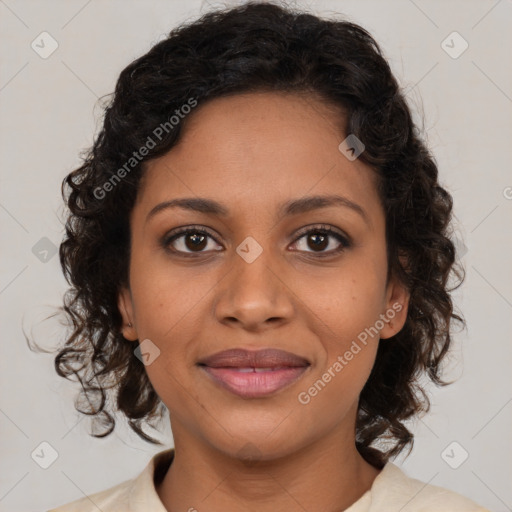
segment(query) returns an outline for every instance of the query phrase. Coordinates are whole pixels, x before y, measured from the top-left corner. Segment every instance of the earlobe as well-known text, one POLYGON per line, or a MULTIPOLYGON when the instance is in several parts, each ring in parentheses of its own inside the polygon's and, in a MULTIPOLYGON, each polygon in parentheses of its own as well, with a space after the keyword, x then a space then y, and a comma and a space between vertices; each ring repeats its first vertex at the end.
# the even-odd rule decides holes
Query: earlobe
POLYGON ((130 341, 136 341, 138 337, 135 325, 133 311, 133 306, 130 292, 127 288, 123 287, 118 295, 118 308, 123 320, 123 325, 121 329, 124 338, 130 341))
POLYGON ((394 277, 389 284, 386 303, 386 307, 384 314, 386 321, 384 326, 380 333, 380 338, 385 339, 389 338, 400 332, 406 322, 409 302, 410 294, 405 286, 394 277))

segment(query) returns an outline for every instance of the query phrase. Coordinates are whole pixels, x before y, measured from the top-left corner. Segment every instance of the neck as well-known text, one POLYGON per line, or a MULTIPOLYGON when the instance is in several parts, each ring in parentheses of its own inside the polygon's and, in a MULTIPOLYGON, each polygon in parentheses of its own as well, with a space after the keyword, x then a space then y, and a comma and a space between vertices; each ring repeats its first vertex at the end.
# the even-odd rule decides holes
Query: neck
POLYGON ((347 442, 347 436, 334 433, 300 450, 278 459, 251 461, 243 461, 228 455, 198 441, 186 440, 173 428, 175 444, 175 457, 163 480, 156 488, 161 500, 168 512, 184 510, 206 510, 213 512, 243 510, 300 512, 309 511, 336 512, 344 510, 354 503, 369 489, 380 470, 366 462, 358 452, 353 439, 347 442))

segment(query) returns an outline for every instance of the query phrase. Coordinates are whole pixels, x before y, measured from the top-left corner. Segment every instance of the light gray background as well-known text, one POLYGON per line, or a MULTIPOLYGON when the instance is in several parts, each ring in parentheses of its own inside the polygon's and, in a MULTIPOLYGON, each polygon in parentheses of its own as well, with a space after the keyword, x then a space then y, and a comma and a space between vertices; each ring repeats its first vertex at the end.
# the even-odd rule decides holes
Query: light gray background
MULTIPOLYGON (((0 87, 1 170, 0 219, 2 238, 0 380, 2 391, 0 409, 1 449, 0 510, 13 512, 44 510, 111 486, 139 473, 153 454, 163 448, 145 444, 123 426, 105 440, 88 437, 88 423, 74 411, 75 386, 55 375, 52 355, 29 352, 21 327, 47 347, 62 341, 64 329, 57 321, 40 323, 60 302, 67 287, 56 255, 40 253, 44 236, 57 248, 62 238, 60 184, 65 175, 79 164, 79 152, 91 144, 101 113, 96 99, 112 91, 120 71, 135 58, 144 53, 178 23, 194 18, 215 3, 188 0, 170 1, 54 1, 0 0, 0 25, 2 33, 0 87), (60 46, 51 56, 44 60, 30 46, 43 30, 49 32, 60 46), (45 440, 58 452, 58 457, 48 469, 41 469, 30 455, 45 440)), ((431 413, 411 425, 416 438, 414 450, 407 460, 397 459, 407 473, 426 482, 456 490, 495 511, 512 510, 512 446, 511 441, 512 395, 510 371, 512 364, 512 268, 510 264, 512 207, 511 141, 512 75, 510 64, 512 1, 347 0, 308 2, 311 9, 319 14, 341 13, 368 29, 381 44, 418 117, 425 113, 425 134, 438 162, 443 182, 453 194, 461 258, 467 270, 466 283, 455 297, 468 322, 468 331, 457 334, 448 376, 458 381, 444 389, 429 388, 433 403, 431 413), (455 30, 470 44, 467 50, 455 60, 443 50, 442 41, 455 30), (441 454, 453 464, 462 458, 464 449, 470 456, 458 469, 451 469, 441 454), (455 440, 459 445, 444 451, 455 440)), ((172 442, 168 428, 161 437, 169 446, 172 442)), ((447 42, 457 50, 460 42, 447 42)))

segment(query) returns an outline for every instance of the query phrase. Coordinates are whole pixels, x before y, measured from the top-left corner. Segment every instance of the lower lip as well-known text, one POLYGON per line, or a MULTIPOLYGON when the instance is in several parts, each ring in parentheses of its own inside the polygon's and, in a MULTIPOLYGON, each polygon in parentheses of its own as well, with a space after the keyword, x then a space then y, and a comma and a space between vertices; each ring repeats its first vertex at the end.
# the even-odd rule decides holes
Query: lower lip
POLYGON ((216 381, 225 388, 235 394, 244 398, 256 398, 268 396, 286 387, 301 377, 308 367, 288 367, 275 370, 256 372, 242 372, 232 368, 215 368, 206 366, 202 366, 202 368, 216 381))

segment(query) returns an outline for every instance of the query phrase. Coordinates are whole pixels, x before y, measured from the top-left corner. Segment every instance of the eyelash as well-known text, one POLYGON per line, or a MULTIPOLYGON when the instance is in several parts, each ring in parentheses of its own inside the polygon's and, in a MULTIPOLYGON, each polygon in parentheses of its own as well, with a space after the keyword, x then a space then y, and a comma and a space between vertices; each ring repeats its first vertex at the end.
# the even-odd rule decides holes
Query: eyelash
MULTIPOLYGON (((293 243, 297 243, 302 238, 311 233, 315 233, 333 237, 340 242, 340 247, 336 249, 326 252, 304 251, 308 254, 312 254, 319 258, 331 256, 340 253, 351 246, 351 243, 347 237, 336 231, 329 226, 325 225, 317 225, 319 226, 307 227, 300 230, 297 237, 293 243)), ((203 251, 189 252, 178 251, 169 247, 171 243, 184 235, 191 234, 201 234, 210 237, 219 245, 221 245, 211 233, 206 229, 200 226, 192 226, 167 234, 162 240, 162 247, 166 250, 184 257, 197 257, 197 255, 203 254, 203 251)))

